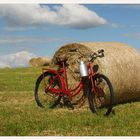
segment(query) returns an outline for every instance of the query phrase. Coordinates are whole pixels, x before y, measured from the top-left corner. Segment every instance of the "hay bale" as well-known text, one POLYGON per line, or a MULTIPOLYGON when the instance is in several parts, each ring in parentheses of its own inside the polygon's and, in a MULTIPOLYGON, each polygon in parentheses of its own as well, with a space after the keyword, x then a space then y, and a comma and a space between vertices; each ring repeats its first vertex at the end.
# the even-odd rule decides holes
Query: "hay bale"
POLYGON ((43 66, 48 66, 50 63, 50 59, 49 61, 48 57, 36 57, 38 58, 34 58, 30 59, 29 64, 34 67, 43 66))
MULTIPOLYGON (((98 64, 99 66, 99 72, 107 76, 110 80, 113 86, 115 94, 115 102, 116 104, 121 103, 123 103, 131 101, 140 100, 140 54, 135 49, 131 47, 126 44, 115 42, 86 42, 84 43, 75 43, 66 45, 60 48, 55 54, 52 60, 52 64, 56 64, 56 57, 67 57, 69 66, 67 67, 68 79, 69 87, 71 88, 75 86, 78 82, 80 80, 79 69, 79 63, 76 61, 80 55, 76 52, 71 52, 72 49, 79 49, 81 52, 86 54, 92 51, 96 51, 95 52, 99 49, 104 49, 105 51, 105 57, 101 58, 97 58, 94 62, 94 64, 98 64)), ((84 58, 85 60, 88 58, 84 58)), ((78 95, 81 96, 83 95, 78 95)))

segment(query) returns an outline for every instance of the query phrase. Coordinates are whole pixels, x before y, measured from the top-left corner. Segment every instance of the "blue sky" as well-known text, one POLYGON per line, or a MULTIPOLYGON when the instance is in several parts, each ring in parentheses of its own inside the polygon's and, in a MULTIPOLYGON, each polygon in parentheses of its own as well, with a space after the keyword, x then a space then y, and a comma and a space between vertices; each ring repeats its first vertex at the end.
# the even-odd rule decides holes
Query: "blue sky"
POLYGON ((116 5, 90 4, 88 5, 73 5, 69 6, 65 5, 39 5, 35 6, 29 5, 27 7, 24 5, 0 5, 0 67, 12 65, 13 61, 18 58, 21 60, 16 64, 22 63, 21 66, 27 64, 27 59, 25 58, 27 54, 28 59, 35 56, 45 56, 52 57, 56 50, 63 45, 68 43, 93 41, 96 42, 100 41, 109 42, 122 42, 130 45, 140 51, 140 5, 116 5), (12 59, 10 62, 6 62, 9 58, 12 59), (22 58, 19 57, 23 54, 22 58))

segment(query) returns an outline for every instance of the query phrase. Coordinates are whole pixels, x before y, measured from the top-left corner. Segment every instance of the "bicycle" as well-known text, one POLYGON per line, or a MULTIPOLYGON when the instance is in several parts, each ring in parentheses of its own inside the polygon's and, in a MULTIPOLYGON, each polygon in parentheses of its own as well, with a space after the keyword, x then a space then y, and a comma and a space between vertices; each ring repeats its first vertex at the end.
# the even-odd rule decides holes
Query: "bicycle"
MULTIPOLYGON (((42 73, 38 78, 36 82, 35 91, 34 93, 36 102, 39 107, 44 107, 44 104, 49 105, 50 108, 53 108, 60 104, 61 99, 63 98, 63 102, 67 105, 74 109, 73 105, 71 104, 72 98, 79 94, 85 85, 87 85, 87 93, 89 105, 90 110, 94 113, 96 112, 97 113, 99 109, 105 106, 106 107, 104 115, 109 115, 113 107, 114 101, 114 95, 113 88, 110 81, 105 75, 95 72, 94 69, 92 62, 98 57, 100 58, 104 57, 104 50, 98 50, 98 53, 93 52, 89 55, 90 57, 88 61, 88 75, 81 78, 81 80, 75 88, 71 89, 68 88, 67 75, 66 66, 68 58, 57 58, 57 63, 61 69, 57 70, 52 69, 48 69, 42 68, 42 73), (41 90, 43 93, 40 93, 40 88, 41 84, 43 87, 43 91, 41 90), (43 97, 40 96, 43 95, 43 97), (53 98, 48 98, 51 97, 53 98), (107 96, 107 101, 106 99, 107 96)), ((80 55, 79 59, 82 60, 83 56, 87 56, 79 51, 79 50, 76 49, 71 51, 77 51, 80 55)))

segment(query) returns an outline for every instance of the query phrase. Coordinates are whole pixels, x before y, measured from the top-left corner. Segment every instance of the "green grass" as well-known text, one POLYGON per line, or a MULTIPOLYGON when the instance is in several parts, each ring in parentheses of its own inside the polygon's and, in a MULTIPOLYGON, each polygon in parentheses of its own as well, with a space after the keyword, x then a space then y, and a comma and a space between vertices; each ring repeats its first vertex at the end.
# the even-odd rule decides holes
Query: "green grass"
POLYGON ((0 72, 0 136, 31 136, 35 135, 54 136, 102 136, 140 136, 140 102, 129 103, 120 105, 114 107, 115 115, 111 114, 108 118, 101 115, 97 115, 93 114, 89 111, 88 107, 82 108, 80 109, 70 110, 66 108, 46 109, 42 109, 37 106, 34 99, 34 87, 36 79, 42 71, 38 68, 19 68, 15 69, 1 69, 0 72))

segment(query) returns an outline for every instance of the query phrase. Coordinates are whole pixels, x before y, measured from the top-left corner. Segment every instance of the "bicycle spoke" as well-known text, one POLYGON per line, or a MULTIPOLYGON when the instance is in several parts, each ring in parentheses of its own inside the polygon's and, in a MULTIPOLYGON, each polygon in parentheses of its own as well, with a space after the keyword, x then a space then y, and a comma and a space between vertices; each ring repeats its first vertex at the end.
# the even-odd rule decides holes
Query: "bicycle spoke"
POLYGON ((57 100, 59 96, 59 92, 58 94, 54 93, 51 92, 52 87, 54 89, 60 89, 61 83, 59 83, 59 86, 57 81, 59 80, 57 76, 54 74, 55 75, 51 74, 45 73, 45 75, 41 75, 38 79, 39 79, 38 81, 35 90, 36 88, 35 93, 35 97, 37 104, 41 107, 46 107, 48 108, 54 104, 55 100, 57 100))
POLYGON ((102 113, 103 111, 106 113, 103 113, 107 115, 111 112, 113 105, 113 96, 114 98, 113 93, 114 95, 113 90, 113 89, 109 80, 106 76, 102 75, 95 75, 95 77, 93 77, 94 84, 94 88, 96 92, 96 94, 94 94, 94 90, 92 90, 92 93, 90 95, 90 102, 89 102, 91 109, 91 110, 93 113, 95 109, 96 112, 100 112, 100 109, 102 113))

